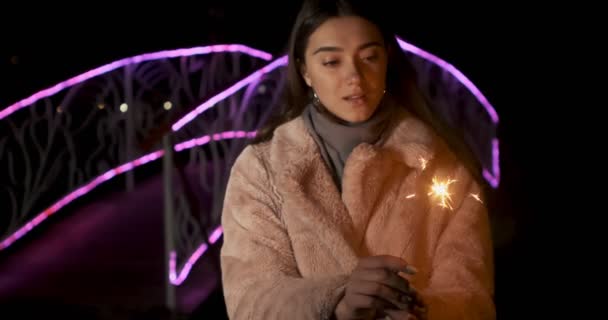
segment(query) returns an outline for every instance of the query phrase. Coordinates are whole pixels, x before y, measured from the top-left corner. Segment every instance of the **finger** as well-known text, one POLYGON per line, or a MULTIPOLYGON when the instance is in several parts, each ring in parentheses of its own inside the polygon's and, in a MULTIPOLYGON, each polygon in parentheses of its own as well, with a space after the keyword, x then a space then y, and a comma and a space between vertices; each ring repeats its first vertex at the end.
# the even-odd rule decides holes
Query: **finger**
POLYGON ((416 289, 412 287, 412 294, 413 300, 410 306, 411 306, 410 310, 412 314, 416 315, 417 319, 422 320, 423 320, 427 319, 427 315, 428 311, 426 304, 419 293, 418 293, 416 289))
POLYGON ((363 295, 372 296, 376 298, 381 299, 391 304, 394 308, 403 309, 407 308, 413 302, 413 298, 406 294, 400 291, 385 285, 381 283, 371 281, 357 280, 351 288, 351 292, 354 294, 359 294, 363 295))
POLYGON ((410 274, 416 273, 416 269, 408 264, 405 260, 394 256, 386 255, 380 255, 378 256, 374 256, 363 259, 361 259, 360 263, 360 267, 367 269, 372 269, 385 268, 390 270, 396 273, 399 272, 404 272, 410 274))
POLYGON ((411 275, 413 275, 417 273, 418 271, 415 267, 411 265, 407 265, 405 269, 400 271, 402 272, 411 275))
POLYGON ((410 295, 413 299, 412 303, 422 309, 426 309, 426 305, 418 292, 415 287, 410 286, 410 291, 411 291, 410 295))
POLYGON ((400 291, 406 294, 409 294, 411 290, 410 291, 409 281, 401 276, 386 269, 372 269, 368 270, 364 270, 354 273, 353 277, 358 280, 368 281, 380 283, 387 286, 400 291))

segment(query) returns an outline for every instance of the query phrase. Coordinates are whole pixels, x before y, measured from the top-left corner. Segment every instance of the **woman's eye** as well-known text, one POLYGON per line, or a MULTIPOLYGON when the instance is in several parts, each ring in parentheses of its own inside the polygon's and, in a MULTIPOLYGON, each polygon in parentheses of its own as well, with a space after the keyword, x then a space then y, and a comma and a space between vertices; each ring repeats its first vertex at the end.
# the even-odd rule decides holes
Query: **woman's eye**
POLYGON ((327 61, 323 62, 323 65, 326 66, 334 66, 338 64, 338 61, 336 60, 329 60, 331 61, 327 61))
POLYGON ((368 56, 364 58, 367 61, 373 62, 378 60, 378 55, 370 55, 372 56, 368 56))

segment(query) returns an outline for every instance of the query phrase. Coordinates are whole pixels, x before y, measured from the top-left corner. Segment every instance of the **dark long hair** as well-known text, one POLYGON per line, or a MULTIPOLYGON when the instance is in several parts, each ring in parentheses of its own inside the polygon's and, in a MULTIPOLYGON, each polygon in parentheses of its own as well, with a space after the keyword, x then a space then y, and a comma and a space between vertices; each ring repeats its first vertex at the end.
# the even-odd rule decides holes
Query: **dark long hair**
POLYGON ((266 141, 272 138, 275 128, 299 116, 312 99, 312 89, 306 84, 300 71, 309 37, 320 25, 330 18, 345 16, 359 16, 376 25, 382 34, 388 55, 386 94, 405 107, 414 115, 431 127, 444 141, 447 147, 469 170, 474 177, 483 188, 488 187, 481 175, 481 166, 466 143, 462 134, 449 126, 430 109, 428 101, 418 88, 415 70, 401 49, 390 24, 390 20, 385 18, 377 8, 382 6, 369 4, 373 1, 357 0, 305 0, 298 14, 291 33, 289 42, 286 90, 283 93, 283 101, 274 116, 259 130, 256 139, 251 143, 255 144, 266 141))

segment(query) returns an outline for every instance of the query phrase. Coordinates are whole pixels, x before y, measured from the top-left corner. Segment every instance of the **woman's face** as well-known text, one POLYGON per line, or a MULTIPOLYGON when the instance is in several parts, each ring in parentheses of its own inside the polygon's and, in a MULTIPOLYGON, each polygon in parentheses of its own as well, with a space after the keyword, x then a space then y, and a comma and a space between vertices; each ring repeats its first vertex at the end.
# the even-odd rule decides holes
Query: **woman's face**
POLYGON ((381 33, 375 25, 359 17, 350 16, 330 18, 319 26, 310 36, 305 53, 305 62, 300 68, 305 81, 314 91, 323 105, 336 116, 348 122, 354 123, 364 121, 370 118, 377 108, 384 93, 385 87, 387 67, 387 55, 381 33))

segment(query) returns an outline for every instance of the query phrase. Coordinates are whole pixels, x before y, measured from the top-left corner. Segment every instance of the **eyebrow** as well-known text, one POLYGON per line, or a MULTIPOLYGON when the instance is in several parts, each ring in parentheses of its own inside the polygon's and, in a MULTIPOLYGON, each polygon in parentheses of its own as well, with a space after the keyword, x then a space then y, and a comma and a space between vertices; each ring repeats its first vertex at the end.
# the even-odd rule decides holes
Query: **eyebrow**
MULTIPOLYGON (((338 52, 343 51, 343 49, 339 47, 331 46, 322 46, 324 47, 320 47, 314 51, 312 55, 314 55, 320 52, 338 52)), ((357 50, 362 50, 369 47, 376 46, 382 46, 380 42, 374 41, 360 45, 357 50)))

